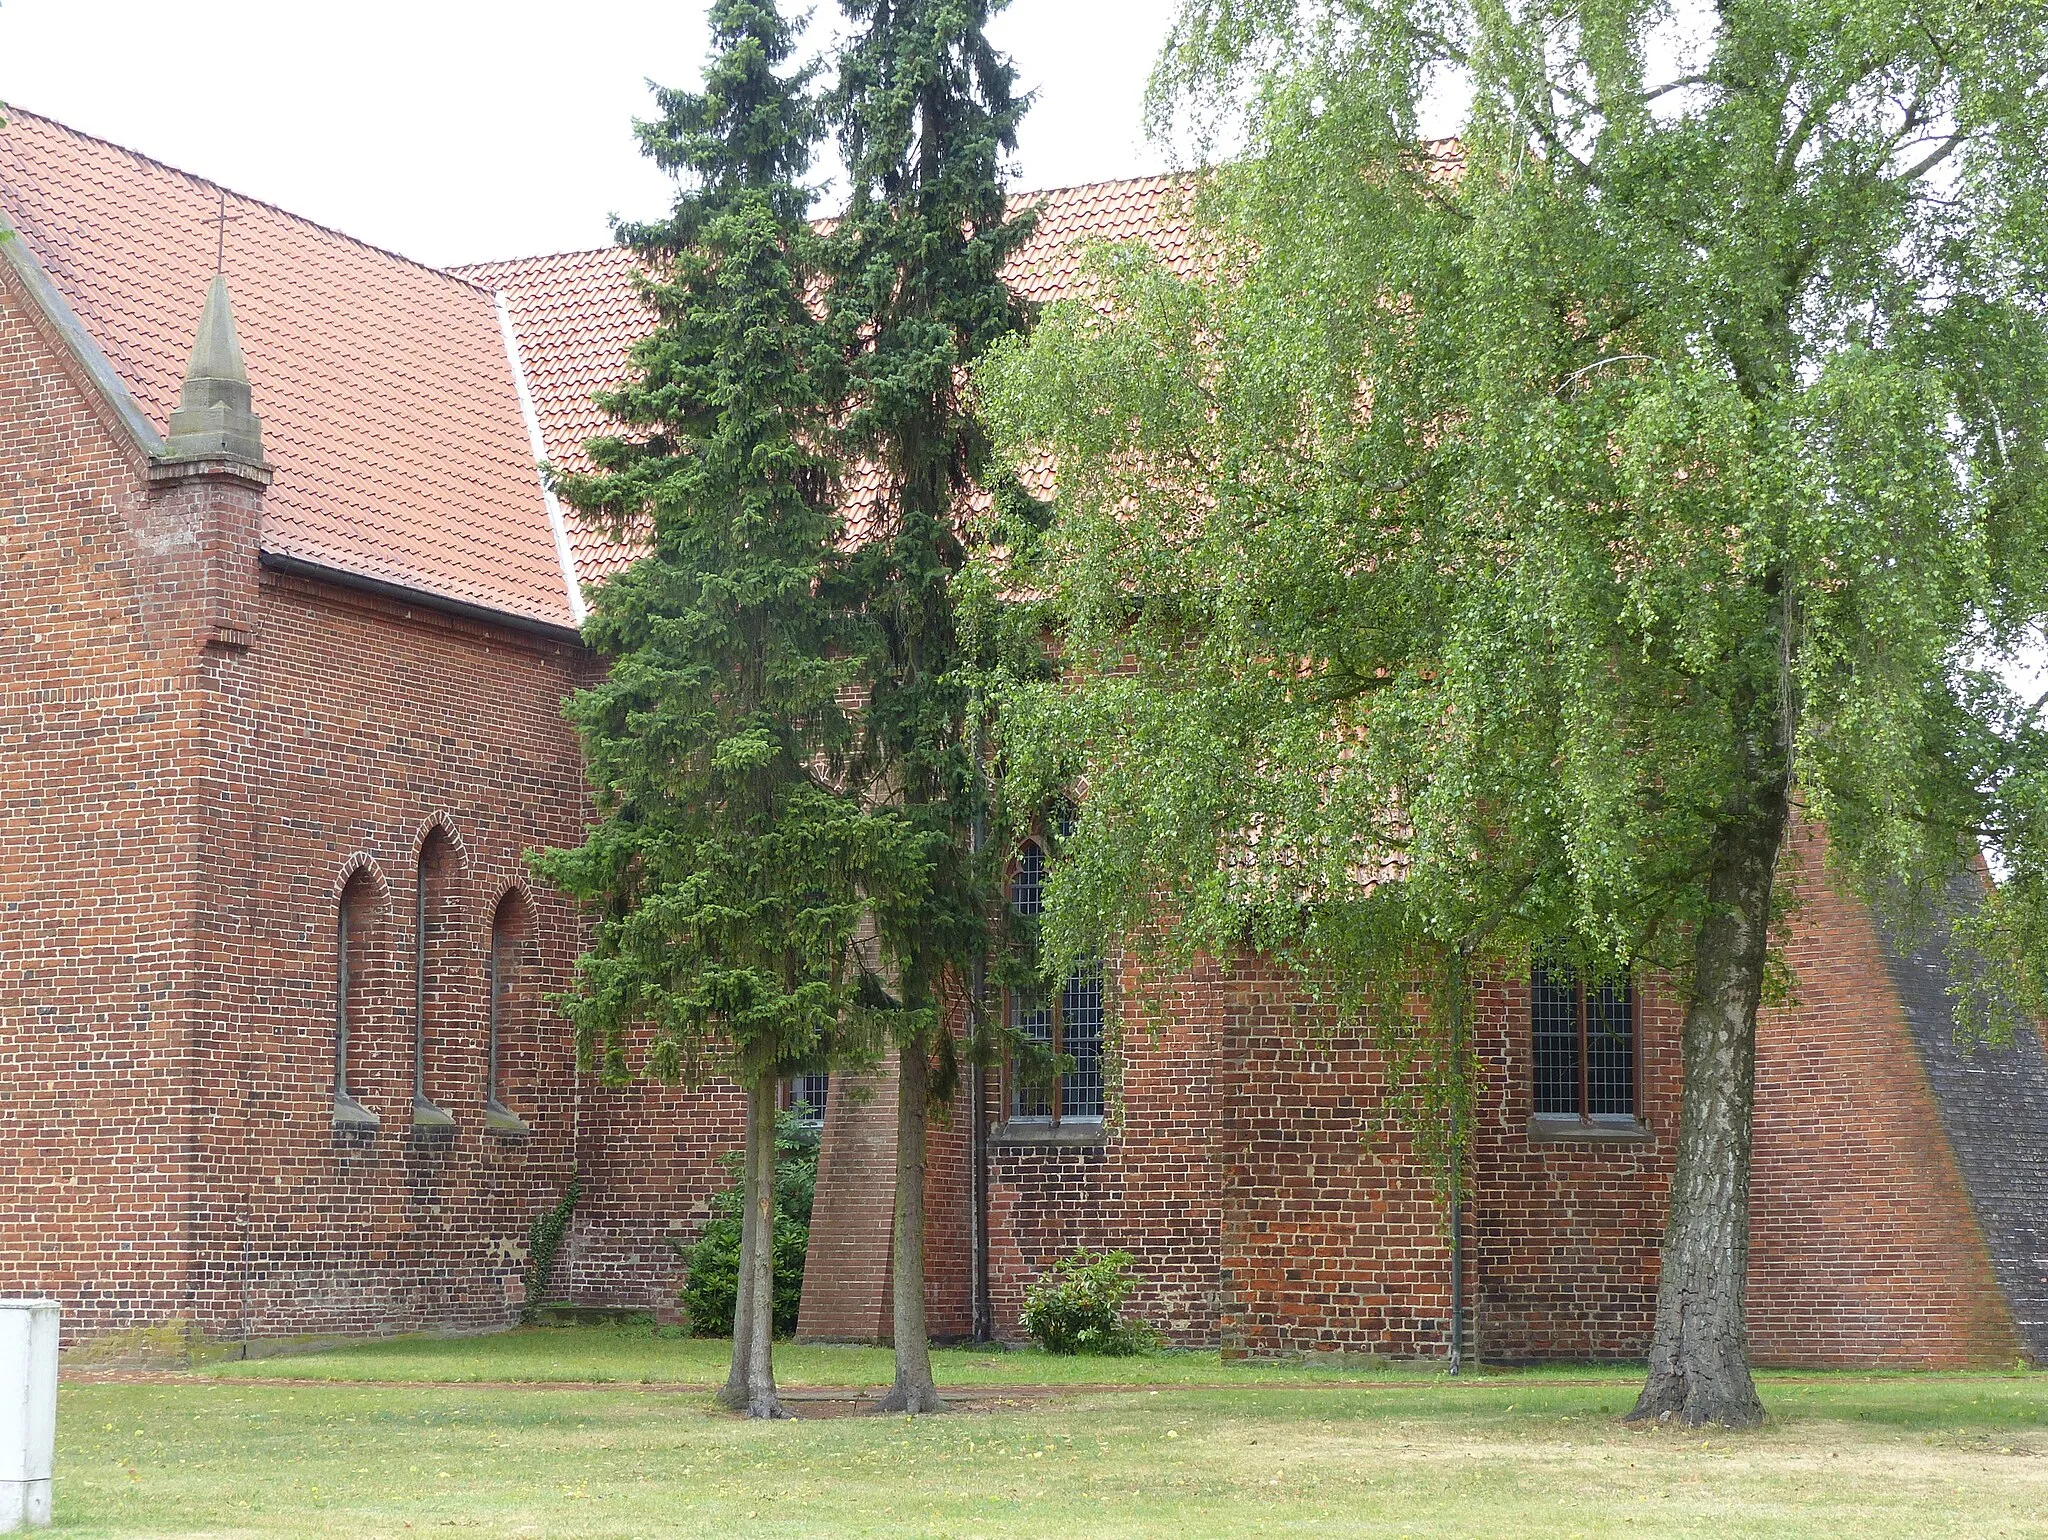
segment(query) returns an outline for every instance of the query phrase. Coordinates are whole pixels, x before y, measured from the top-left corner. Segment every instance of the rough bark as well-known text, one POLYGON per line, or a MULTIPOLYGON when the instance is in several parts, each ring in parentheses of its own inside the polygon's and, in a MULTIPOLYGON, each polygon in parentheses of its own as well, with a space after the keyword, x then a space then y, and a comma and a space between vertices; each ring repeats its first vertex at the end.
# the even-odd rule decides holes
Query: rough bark
POLYGON ((947 1410, 933 1379, 926 1320, 924 1250, 925 1172, 929 1071, 925 1049, 921 1044, 906 1046, 900 1055, 898 1083, 898 1134, 892 1265, 893 1330, 896 1376, 892 1386, 875 1408, 876 1412, 926 1414, 947 1410))
POLYGON ((1772 887, 1788 816, 1786 788, 1781 781, 1759 792, 1743 816, 1729 821, 1718 838, 1709 887, 1712 910, 1695 935, 1693 992, 1682 1029, 1683 1087, 1678 1148, 1661 1259, 1658 1305, 1646 1384, 1627 1421, 1751 1427, 1765 1416, 1750 1373, 1745 1312, 1749 1240, 1749 1213, 1756 1023, 1767 953, 1772 887))
POLYGON ((758 1134, 755 1097, 749 1093, 742 1152, 742 1236, 733 1324, 731 1362, 727 1381, 715 1397, 718 1404, 738 1411, 749 1404, 748 1378, 754 1317, 753 1302, 754 1259, 757 1251, 757 1171, 756 1148, 758 1134))
POLYGON ((750 1092, 749 1126, 757 1131, 749 1144, 753 1175, 751 1205, 755 1243, 748 1264, 747 1304, 750 1318, 746 1364, 746 1416, 751 1419, 782 1419, 792 1415, 779 1400, 773 1369, 774 1229, 776 1202, 776 1080, 764 1074, 750 1092))

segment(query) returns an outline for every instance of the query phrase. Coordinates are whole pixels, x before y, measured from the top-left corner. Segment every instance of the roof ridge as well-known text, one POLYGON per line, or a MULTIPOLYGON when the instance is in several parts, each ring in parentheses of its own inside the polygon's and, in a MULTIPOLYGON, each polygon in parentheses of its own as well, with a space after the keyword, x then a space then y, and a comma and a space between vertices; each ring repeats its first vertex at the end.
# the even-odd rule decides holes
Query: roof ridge
MULTIPOLYGON (((1192 181, 1202 173, 1198 171, 1169 171, 1130 177, 1114 178, 1029 189, 1006 194, 1006 202, 1016 204, 1070 192, 1138 186, 1142 184, 1192 181)), ((482 269, 526 266, 569 258, 595 256, 631 251, 624 243, 613 243, 594 247, 578 247, 458 264, 442 271, 459 276, 482 269)), ((844 216, 817 216, 813 223, 830 222, 844 216)))
POLYGON ((569 258, 603 255, 619 252, 629 252, 630 248, 621 243, 612 243, 593 247, 578 247, 457 264, 443 270, 452 275, 460 275, 482 269, 520 266, 569 258))
MULTIPOLYGON (((463 276, 454 268, 437 266, 351 234, 267 200, 250 195, 106 137, 84 131, 51 116, 35 112, 11 101, 4 103, 8 118, 31 119, 73 138, 99 145, 144 163, 156 169, 246 204, 267 210, 289 220, 404 265, 489 295, 489 287, 463 276)), ((5 133, 5 121, 0 119, 0 135, 5 133)))
POLYGON ((1203 174, 1202 169, 1151 173, 1137 176, 1106 179, 1035 188, 1010 194, 1009 199, 1013 202, 1036 198, 1042 198, 1061 193, 1135 186, 1146 183, 1161 182, 1191 181, 1203 174))

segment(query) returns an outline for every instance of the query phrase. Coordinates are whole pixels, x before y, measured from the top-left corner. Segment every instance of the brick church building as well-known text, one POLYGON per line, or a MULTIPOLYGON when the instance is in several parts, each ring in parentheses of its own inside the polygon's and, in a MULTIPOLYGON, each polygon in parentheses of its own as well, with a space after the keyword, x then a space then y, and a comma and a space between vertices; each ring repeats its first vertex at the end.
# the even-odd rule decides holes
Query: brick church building
MULTIPOLYGON (((13 112, 0 137, 0 1292, 57 1296, 75 1340, 185 1322, 220 1340, 507 1325, 518 1312, 526 1227, 579 1177, 585 1194, 552 1287, 565 1300, 673 1311, 679 1240, 701 1226, 743 1113, 733 1089, 601 1088, 576 1074, 564 1027, 545 1008, 580 946, 578 916, 525 874, 523 851, 580 839, 587 799, 561 700, 600 667, 577 635, 587 594, 627 558, 546 493, 536 462, 574 464, 643 317, 626 254, 612 248, 446 271, 419 265, 43 118, 13 112)), ((979 1298, 1004 1337, 1037 1270, 1080 1244, 1133 1250, 1147 1282, 1140 1306, 1177 1341, 1257 1354, 1309 1350, 1436 1356, 1446 1347, 1450 1253, 1426 1175, 1398 1143, 1366 1143, 1383 1066, 1256 957, 1172 980, 1159 1029, 1116 1034, 1117 959, 1067 982, 1057 1027, 1076 1071, 1049 1089, 981 1077, 933 1137, 930 1314, 938 1335, 967 1336, 979 1298)), ((2048 1354, 2048 1065, 2036 1040, 1965 1058, 1950 1045, 1939 953, 1904 955, 1825 876, 1810 838, 1791 950, 1799 1000, 1761 1025, 1750 1315, 1762 1361, 1950 1365, 2048 1354)), ((1491 980, 1479 994, 1483 1092, 1464 1278, 1475 1350, 1500 1360, 1632 1356, 1646 1346, 1678 1106, 1678 1005, 1652 984, 1621 996, 1545 976, 1491 980)), ((894 1105, 886 1069, 871 1088, 805 1087, 826 1112, 802 1335, 871 1341, 886 1335, 894 1105)), ((1083 240, 1147 240, 1170 262, 1185 254, 1164 181, 1052 191, 1009 277, 1033 300, 1069 291, 1083 240)), ((1036 903, 1043 853, 1023 850, 1013 901, 1036 903)))

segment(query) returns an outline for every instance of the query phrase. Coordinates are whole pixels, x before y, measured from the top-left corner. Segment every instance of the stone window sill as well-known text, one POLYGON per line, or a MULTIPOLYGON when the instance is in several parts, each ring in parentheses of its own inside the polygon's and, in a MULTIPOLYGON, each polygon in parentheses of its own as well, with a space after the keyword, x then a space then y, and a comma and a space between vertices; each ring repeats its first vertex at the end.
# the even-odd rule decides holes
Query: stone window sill
POLYGON ((530 1132, 530 1128, 518 1115, 499 1103, 493 1102, 486 1105, 485 1124, 487 1133, 500 1138, 516 1140, 525 1138, 530 1132))
POLYGON ((1533 1116, 1528 1119, 1527 1133, 1531 1142, 1649 1144, 1655 1141, 1654 1132, 1647 1124, 1635 1119, 1597 1119, 1584 1123, 1575 1117, 1533 1116))
POLYGON ((416 1135, 431 1135, 444 1133, 452 1136, 457 1127, 456 1119, 447 1110, 424 1099, 414 1099, 411 1110, 411 1126, 416 1135))
POLYGON ((374 1134, 381 1126, 381 1116, 348 1095, 336 1092, 332 1104, 332 1125, 336 1131, 359 1134, 374 1134))
POLYGON ((1100 1146, 1108 1141, 1103 1121, 1097 1120, 1071 1120, 1055 1125, 1049 1123, 1010 1121, 997 1126, 991 1133, 991 1143, 998 1145, 1100 1146))

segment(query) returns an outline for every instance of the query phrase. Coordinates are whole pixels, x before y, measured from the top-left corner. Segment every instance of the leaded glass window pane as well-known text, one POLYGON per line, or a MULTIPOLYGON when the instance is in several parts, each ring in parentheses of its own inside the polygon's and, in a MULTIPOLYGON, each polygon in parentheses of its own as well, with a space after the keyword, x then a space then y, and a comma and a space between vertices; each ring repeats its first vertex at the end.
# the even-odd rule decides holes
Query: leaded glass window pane
POLYGON ((1587 1018, 1587 1110, 1591 1116, 1632 1116, 1635 1111, 1634 1093, 1635 1081, 1632 986, 1624 981, 1587 988, 1586 996, 1587 1018))
MULTIPOLYGON (((1013 912, 1021 918, 1034 919, 1042 914, 1046 871, 1045 853, 1037 841, 1027 841, 1021 848, 1011 883, 1010 899, 1013 912)), ((1050 1050, 1052 1043, 1052 1012, 1050 1003, 1033 994, 1016 991, 1011 996, 1012 1028, 1050 1050)), ((1034 1084, 1027 1084, 1023 1072, 1013 1076, 1012 1117, 1023 1119, 1049 1119, 1052 1115, 1051 1086, 1048 1080, 1040 1079, 1034 1084)))
POLYGON ((1046 859, 1042 847, 1035 841, 1028 841, 1022 848, 1011 885, 1011 904, 1014 912, 1021 917, 1036 918, 1042 914, 1044 889, 1046 877, 1046 859))
POLYGON ((829 1091, 829 1075, 823 1071, 795 1076, 791 1084, 791 1106, 807 1126, 821 1126, 824 1119, 829 1091))
MULTIPOLYGON (((1052 1011, 1049 1003, 1018 993, 1013 995, 1013 1026, 1020 1034, 1041 1044, 1049 1051, 1052 1044, 1052 1011)), ((1015 1077, 1013 1097, 1013 1117, 1025 1119, 1049 1119, 1052 1113, 1051 1088, 1048 1079, 1040 1078, 1029 1084, 1022 1072, 1015 1077)))
POLYGON ((1063 989, 1061 1024, 1061 1051, 1072 1059, 1073 1065, 1061 1078, 1061 1117, 1077 1119, 1094 1119, 1103 1116, 1103 1085, 1102 1062, 1105 1015, 1104 969, 1099 961, 1084 966, 1068 978, 1063 989))
POLYGON ((1576 979, 1571 970, 1539 962, 1533 970, 1531 985, 1532 1043, 1534 1074, 1534 1110, 1537 1115, 1578 1115, 1578 1000, 1576 979))

